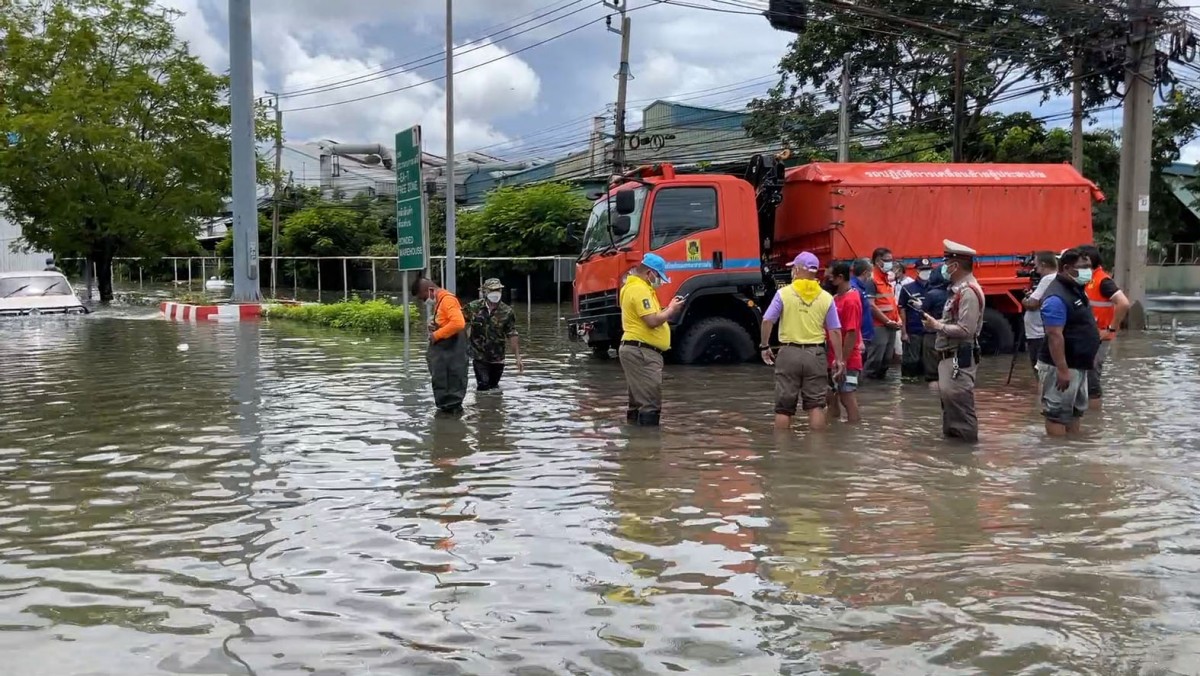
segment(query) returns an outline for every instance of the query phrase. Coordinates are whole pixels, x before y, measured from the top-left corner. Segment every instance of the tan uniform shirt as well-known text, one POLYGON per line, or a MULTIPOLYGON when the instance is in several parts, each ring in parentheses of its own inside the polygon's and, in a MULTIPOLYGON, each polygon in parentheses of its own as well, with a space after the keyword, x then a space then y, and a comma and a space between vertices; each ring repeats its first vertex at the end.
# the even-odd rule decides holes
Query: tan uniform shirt
POLYGON ((968 275, 950 288, 950 296, 944 308, 942 319, 944 326, 936 336, 934 349, 939 351, 956 349, 963 344, 973 344, 982 330, 983 323, 984 295, 981 287, 973 275, 968 275))

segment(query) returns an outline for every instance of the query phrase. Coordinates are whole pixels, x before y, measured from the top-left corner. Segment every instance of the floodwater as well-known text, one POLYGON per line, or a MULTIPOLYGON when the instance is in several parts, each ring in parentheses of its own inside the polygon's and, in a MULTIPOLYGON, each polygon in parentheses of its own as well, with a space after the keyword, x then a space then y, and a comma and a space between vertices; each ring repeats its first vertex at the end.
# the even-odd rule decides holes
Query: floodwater
POLYGON ((406 368, 401 341, 274 324, 190 325, 116 313, 0 324, 0 645, 6 673, 23 676, 194 674, 480 674, 545 675, 750 674, 1200 674, 1200 434, 1196 431, 1200 354, 1196 330, 1123 338, 1110 365, 1109 406, 1086 421, 1087 438, 1065 443, 1044 440, 1028 373, 1006 387, 1007 358, 986 363, 979 394, 983 441, 974 449, 942 442, 936 401, 921 385, 873 386, 863 393, 864 425, 778 439, 771 431, 771 378, 765 367, 670 368, 663 429, 627 429, 619 366, 572 354, 553 313, 536 308, 527 332, 527 374, 509 374, 502 393, 470 398, 464 420, 435 419, 418 350, 406 368))

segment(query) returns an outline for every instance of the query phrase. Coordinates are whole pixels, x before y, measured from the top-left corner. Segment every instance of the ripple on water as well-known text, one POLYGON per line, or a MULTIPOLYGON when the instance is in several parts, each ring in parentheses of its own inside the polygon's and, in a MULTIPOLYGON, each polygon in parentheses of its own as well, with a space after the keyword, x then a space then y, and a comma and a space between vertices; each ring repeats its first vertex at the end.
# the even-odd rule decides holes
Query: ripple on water
POLYGON ((280 325, 184 325, 99 314, 58 323, 0 324, 0 613, 0 646, 21 675, 202 673, 207 674, 787 674, 1166 673, 1200 663, 1195 592, 1200 559, 1196 441, 1187 394, 1200 391, 1195 334, 1122 338, 1107 375, 1110 402, 1135 402, 1089 415, 1085 437, 1063 445, 1043 440, 1028 373, 1006 387, 1007 359, 984 363, 978 396, 984 441, 973 451, 941 443, 936 400, 921 387, 891 383, 863 388, 864 425, 778 439, 770 431, 771 376, 764 368, 668 369, 666 426, 658 432, 624 429, 620 368, 572 354, 553 315, 539 310, 525 333, 528 373, 508 375, 503 392, 470 396, 463 420, 434 419, 420 351, 405 365, 402 344, 280 325))

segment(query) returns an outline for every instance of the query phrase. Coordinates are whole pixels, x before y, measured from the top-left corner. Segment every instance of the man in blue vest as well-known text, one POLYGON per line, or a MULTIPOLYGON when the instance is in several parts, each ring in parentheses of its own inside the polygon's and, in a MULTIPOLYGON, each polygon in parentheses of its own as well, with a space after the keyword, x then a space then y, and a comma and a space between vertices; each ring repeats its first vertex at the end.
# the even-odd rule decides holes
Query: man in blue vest
POLYGON ((1040 310, 1046 337, 1040 351, 1037 368, 1041 386, 1041 398, 1047 434, 1051 436, 1064 436, 1079 432, 1081 419, 1089 407, 1088 390, 1088 371, 1092 369, 1101 343, 1099 330, 1083 284, 1079 280, 1076 265, 1084 258, 1078 249, 1069 249, 1060 256, 1058 274, 1043 296, 1040 310))

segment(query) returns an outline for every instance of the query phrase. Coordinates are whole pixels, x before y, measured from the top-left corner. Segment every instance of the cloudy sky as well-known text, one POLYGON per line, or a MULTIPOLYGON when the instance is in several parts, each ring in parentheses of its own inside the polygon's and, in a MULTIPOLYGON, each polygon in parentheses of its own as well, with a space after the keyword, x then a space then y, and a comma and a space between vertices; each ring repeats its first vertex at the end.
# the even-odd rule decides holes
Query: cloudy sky
MULTIPOLYGON (((255 92, 282 91, 286 136, 290 142, 330 138, 344 143, 389 142, 397 130, 416 124, 424 126, 427 150, 440 154, 445 142, 444 62, 444 0, 253 0, 255 92)), ((594 115, 610 114, 615 97, 620 37, 606 30, 604 18, 612 13, 596 0, 455 0, 456 83, 456 151, 477 150, 510 158, 556 157, 586 141, 594 115)), ((634 0, 631 4, 632 33, 630 101, 631 129, 640 122, 640 109, 658 97, 735 110, 775 82, 775 65, 789 43, 789 35, 772 30, 762 16, 713 11, 735 5, 717 0, 689 0, 683 5, 634 0)), ((218 72, 227 69, 227 0, 160 0, 183 13, 176 30, 196 54, 218 72)), ((1103 112, 1095 123, 1112 127, 1120 123, 1119 111, 1103 112)), ((1051 101, 1038 111, 1043 115, 1070 109, 1066 101, 1051 101)), ((1007 104, 1006 109, 1037 107, 1035 99, 1007 104)), ((737 3, 766 5, 759 0, 737 3)))

